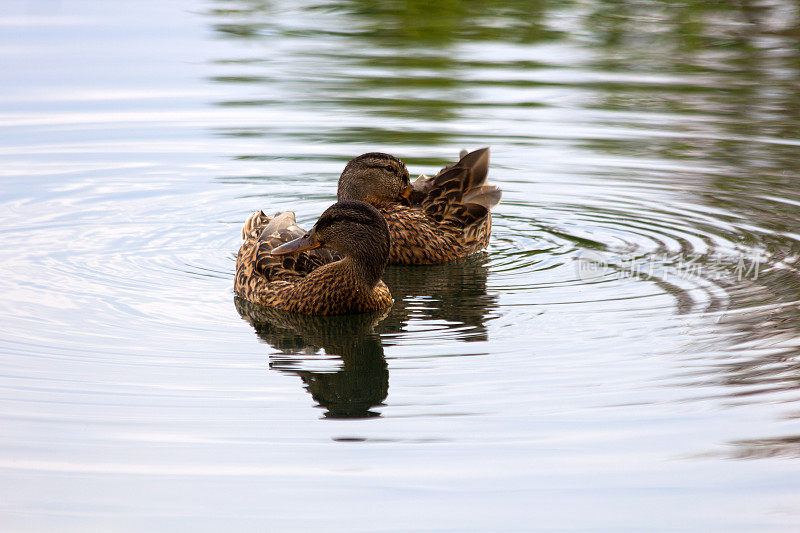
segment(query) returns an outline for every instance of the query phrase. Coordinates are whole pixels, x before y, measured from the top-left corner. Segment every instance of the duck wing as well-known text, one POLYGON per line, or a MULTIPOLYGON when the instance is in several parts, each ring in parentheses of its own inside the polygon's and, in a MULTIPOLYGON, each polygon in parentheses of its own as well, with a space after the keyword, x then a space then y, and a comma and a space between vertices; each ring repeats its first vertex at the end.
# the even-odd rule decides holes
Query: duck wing
POLYGON ((272 256, 271 251, 275 248, 302 236, 307 232, 296 224, 295 214, 289 211, 277 214, 273 217, 267 216, 261 210, 250 216, 243 226, 242 233, 244 241, 237 257, 237 272, 241 270, 249 270, 264 277, 269 281, 297 279, 305 276, 320 266, 341 259, 340 254, 327 249, 320 248, 286 256, 272 256))
POLYGON ((497 187, 487 183, 489 160, 489 147, 464 154, 457 163, 446 167, 430 178, 422 176, 413 183, 414 192, 411 202, 417 202, 429 217, 439 222, 445 222, 462 227, 466 227, 484 219, 492 208, 499 203, 503 192, 497 187))
MULTIPOLYGON (((410 200, 411 205, 418 205, 427 197, 434 185, 435 179, 458 164, 458 162, 441 169, 435 176, 419 175, 412 184, 413 191, 409 200, 410 200)), ((468 154, 467 150, 461 150, 459 158, 461 160, 468 154)))

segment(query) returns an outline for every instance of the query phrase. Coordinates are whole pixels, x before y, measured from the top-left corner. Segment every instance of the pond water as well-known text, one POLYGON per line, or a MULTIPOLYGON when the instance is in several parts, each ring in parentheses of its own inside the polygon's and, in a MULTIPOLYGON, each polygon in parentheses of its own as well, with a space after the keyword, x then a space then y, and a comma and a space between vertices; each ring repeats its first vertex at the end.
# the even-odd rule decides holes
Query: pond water
POLYGON ((0 330, 0 528, 4 531, 309 531, 795 531, 800 520, 800 90, 800 17, 794 3, 610 2, 372 2, 116 2, 11 0, 0 15, 0 330), (320 319, 279 316, 234 299, 232 283, 241 225, 250 212, 292 210, 306 227, 334 200, 337 177, 347 160, 365 151, 387 151, 405 160, 412 174, 435 172, 466 149, 492 146, 491 180, 504 189, 488 251, 463 261, 434 267, 390 267, 384 276, 397 302, 387 314, 320 319))

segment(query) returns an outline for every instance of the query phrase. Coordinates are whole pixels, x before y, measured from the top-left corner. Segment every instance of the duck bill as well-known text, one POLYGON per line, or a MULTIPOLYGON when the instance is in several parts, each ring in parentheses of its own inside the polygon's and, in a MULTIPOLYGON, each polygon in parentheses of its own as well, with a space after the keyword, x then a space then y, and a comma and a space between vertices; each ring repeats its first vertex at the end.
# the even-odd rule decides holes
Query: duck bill
POLYGON ((400 193, 400 197, 401 197, 406 200, 409 200, 414 191, 413 187, 409 184, 409 185, 405 187, 403 191, 400 193))
POLYGON ((277 256, 281 256, 299 253, 305 251, 321 247, 321 243, 316 239, 314 235, 307 235, 289 242, 271 250, 271 255, 277 256))

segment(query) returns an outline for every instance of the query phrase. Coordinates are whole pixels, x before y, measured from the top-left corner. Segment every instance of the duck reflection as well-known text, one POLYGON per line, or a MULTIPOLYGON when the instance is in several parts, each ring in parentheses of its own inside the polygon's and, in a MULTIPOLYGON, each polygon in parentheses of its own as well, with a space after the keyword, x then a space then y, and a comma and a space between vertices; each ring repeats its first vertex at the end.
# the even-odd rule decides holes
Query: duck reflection
POLYGON ((291 314, 257 305, 236 296, 235 304, 240 316, 254 326, 257 335, 281 353, 270 356, 270 368, 281 372, 299 375, 315 402, 326 409, 325 418, 362 418, 380 416, 372 408, 381 405, 388 393, 388 370, 380 337, 374 328, 389 312, 339 316, 311 316, 291 314), (327 355, 341 358, 341 368, 335 372, 303 369, 303 364, 315 359, 322 349, 327 355))
POLYGON ((433 320, 447 328, 459 340, 467 342, 488 340, 486 323, 493 318, 497 305, 497 297, 488 293, 486 288, 489 258, 485 251, 460 260, 444 264, 417 267, 389 266, 384 273, 383 280, 389 286, 395 302, 388 317, 380 324, 380 332, 404 331, 408 323, 413 319, 433 320))
POLYGON ((254 304, 238 297, 234 299, 236 308, 241 317, 251 324, 259 337, 279 352, 270 356, 270 369, 298 375, 317 404, 326 409, 325 418, 363 418, 380 416, 373 408, 381 405, 388 395, 389 375, 381 334, 386 334, 386 344, 398 343, 411 320, 435 321, 442 334, 463 342, 484 341, 488 339, 486 324, 497 306, 495 297, 486 293, 487 257, 484 252, 453 263, 421 267, 388 267, 383 279, 390 286, 395 302, 393 307, 378 313, 337 316, 311 316, 291 314, 254 304), (341 367, 337 371, 308 369, 313 362, 322 363, 320 352, 341 358, 341 367))

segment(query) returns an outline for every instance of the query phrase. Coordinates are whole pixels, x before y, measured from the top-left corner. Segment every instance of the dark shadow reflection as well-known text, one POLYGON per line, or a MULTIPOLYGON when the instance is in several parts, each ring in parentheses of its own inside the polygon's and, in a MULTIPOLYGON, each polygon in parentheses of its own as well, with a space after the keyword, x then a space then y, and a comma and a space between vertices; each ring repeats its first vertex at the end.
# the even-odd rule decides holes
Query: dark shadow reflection
POLYGON ((386 269, 383 279, 390 289, 395 302, 390 314, 380 325, 380 331, 385 333, 403 331, 412 319, 433 320, 447 330, 449 335, 465 342, 488 341, 486 323, 493 318, 498 305, 496 296, 487 292, 488 254, 483 252, 461 260, 445 264, 415 267, 403 266, 391 266, 386 269))
POLYGON ((731 443, 735 448, 731 456, 737 459, 758 459, 781 458, 797 459, 800 458, 800 434, 780 437, 735 441, 731 443))
POLYGON ((443 265, 420 267, 389 267, 382 278, 390 286, 395 302, 392 308, 379 313, 325 317, 290 314, 254 304, 238 297, 234 298, 236 308, 241 317, 253 326, 258 337, 280 353, 270 355, 270 369, 298 375, 315 401, 326 409, 325 418, 363 418, 380 416, 373 408, 382 405, 388 394, 389 374, 381 334, 385 334, 386 345, 393 345, 401 341, 411 321, 430 322, 435 337, 467 342, 489 340, 486 325, 497 305, 496 297, 486 293, 487 254, 478 254, 467 259, 443 265), (319 352, 341 359, 341 368, 335 371, 308 369, 330 360, 319 352))
POLYGON ((260 338, 281 353, 270 356, 270 369, 298 375, 315 401, 326 409, 325 418, 362 418, 380 416, 372 408, 381 405, 388 393, 388 370, 380 337, 374 328, 386 316, 387 312, 345 316, 323 317, 291 314, 254 304, 235 296, 235 304, 240 316, 251 324, 260 338), (303 369, 303 365, 318 357, 320 350, 328 355, 341 357, 341 368, 334 372, 303 369))

